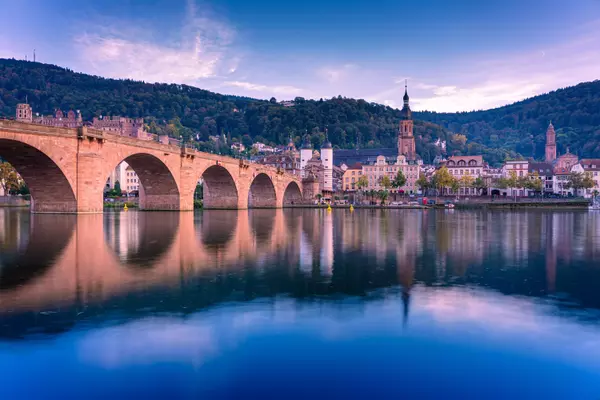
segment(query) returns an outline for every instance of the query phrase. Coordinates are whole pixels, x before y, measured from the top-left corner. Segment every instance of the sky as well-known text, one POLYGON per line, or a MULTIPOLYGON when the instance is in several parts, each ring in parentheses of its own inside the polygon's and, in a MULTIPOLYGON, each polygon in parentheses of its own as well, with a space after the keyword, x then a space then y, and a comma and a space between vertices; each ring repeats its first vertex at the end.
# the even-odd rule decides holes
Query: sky
POLYGON ((37 61, 59 65, 77 71, 106 77, 186 84, 221 93, 280 100, 292 99, 298 96, 317 99, 341 95, 399 107, 407 81, 413 110, 448 112, 489 109, 585 81, 600 79, 600 0, 412 0, 305 0, 301 1, 225 0, 18 0, 0 0, 2 19, 0 26, 0 58, 32 59, 35 48, 37 61))

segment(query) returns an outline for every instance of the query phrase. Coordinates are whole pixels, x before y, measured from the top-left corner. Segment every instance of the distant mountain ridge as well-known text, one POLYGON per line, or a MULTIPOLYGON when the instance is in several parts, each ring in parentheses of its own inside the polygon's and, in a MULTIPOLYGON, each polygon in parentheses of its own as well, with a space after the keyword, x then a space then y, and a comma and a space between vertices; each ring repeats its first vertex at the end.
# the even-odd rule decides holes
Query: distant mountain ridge
POLYGON ((481 111, 450 113, 420 112, 413 114, 417 118, 438 124, 454 132, 465 135, 470 142, 478 143, 490 148, 509 149, 525 156, 540 159, 544 158, 545 133, 550 122, 556 127, 558 152, 563 153, 568 149, 581 157, 600 157, 600 79, 540 95, 498 108, 481 111))
MULTIPOLYGON (((0 59, 0 116, 14 117, 16 105, 27 98, 36 113, 51 114, 56 109, 79 109, 86 120, 98 115, 119 115, 145 118, 150 130, 187 138, 194 136, 206 141, 206 146, 213 146, 208 136, 222 135, 229 139, 248 143, 253 140, 277 144, 287 143, 290 136, 299 144, 306 132, 317 149, 325 139, 325 128, 333 145, 342 148, 362 148, 395 147, 400 115, 400 110, 362 100, 338 97, 325 100, 307 100, 297 97, 292 107, 283 106, 274 99, 269 101, 216 93, 190 86, 110 79, 79 73, 53 65, 10 59, 0 59)), ((571 151, 582 156, 600 157, 600 80, 559 90, 496 109, 464 113, 414 112, 417 151, 426 162, 431 162, 438 154, 483 154, 488 163, 499 164, 505 159, 521 156, 543 158, 545 129, 551 119, 556 128, 559 153, 569 146, 571 151), (446 142, 447 153, 442 150, 441 142, 446 142)))

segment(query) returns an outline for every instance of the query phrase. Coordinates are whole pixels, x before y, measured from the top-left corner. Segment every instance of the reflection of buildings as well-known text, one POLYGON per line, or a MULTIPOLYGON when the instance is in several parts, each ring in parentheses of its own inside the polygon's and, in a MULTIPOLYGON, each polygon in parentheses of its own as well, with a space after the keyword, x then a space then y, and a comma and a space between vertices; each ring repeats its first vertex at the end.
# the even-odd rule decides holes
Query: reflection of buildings
POLYGON ((106 219, 105 228, 105 239, 108 244, 122 260, 128 259, 130 255, 139 251, 140 243, 140 236, 139 213, 126 213, 108 214, 106 219))
MULTIPOLYGON (((4 207, 0 207, 0 254, 7 250, 13 250, 20 251, 26 247, 29 234, 28 217, 25 212, 15 212, 10 208, 4 207)), ((0 262, 0 269, 1 267, 1 260, 0 262)))
MULTIPOLYGON (((175 299, 171 304, 160 303, 159 307, 180 307, 179 299, 193 310, 226 301, 283 295, 306 298, 331 295, 362 296, 378 289, 394 287, 380 292, 402 307, 406 319, 416 283, 450 285, 455 282, 479 285, 513 294, 536 295, 554 291, 566 292, 574 298, 593 288, 593 279, 599 272, 600 216, 574 212, 460 212, 405 210, 376 211, 372 210, 338 210, 328 213, 323 210, 285 210, 218 211, 198 213, 134 213, 76 216, 59 236, 55 227, 59 219, 21 213, 22 223, 0 208, 2 255, 0 273, 0 311, 46 309, 48 304, 55 306, 72 304, 83 299, 88 303, 100 303, 148 288, 160 288, 175 299), (6 279, 7 263, 37 268, 40 257, 51 265, 29 273, 30 278, 24 285, 16 273, 6 279), (36 245, 28 244, 25 250, 11 259, 3 256, 21 252, 16 250, 33 232, 38 232, 36 245)), ((120 305, 127 308, 127 300, 120 305)))

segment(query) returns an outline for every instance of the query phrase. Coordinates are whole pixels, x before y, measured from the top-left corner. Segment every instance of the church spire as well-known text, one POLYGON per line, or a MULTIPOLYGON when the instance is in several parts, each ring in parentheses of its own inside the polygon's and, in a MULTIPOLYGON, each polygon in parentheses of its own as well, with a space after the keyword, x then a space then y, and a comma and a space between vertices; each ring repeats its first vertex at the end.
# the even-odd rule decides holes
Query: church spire
POLYGON ((554 127, 551 121, 550 122, 546 132, 545 160, 547 162, 552 163, 556 158, 556 135, 554 127))
POLYGON ((409 97, 407 91, 407 79, 405 79, 405 93, 403 99, 404 102, 404 106, 407 107, 409 106, 409 97))

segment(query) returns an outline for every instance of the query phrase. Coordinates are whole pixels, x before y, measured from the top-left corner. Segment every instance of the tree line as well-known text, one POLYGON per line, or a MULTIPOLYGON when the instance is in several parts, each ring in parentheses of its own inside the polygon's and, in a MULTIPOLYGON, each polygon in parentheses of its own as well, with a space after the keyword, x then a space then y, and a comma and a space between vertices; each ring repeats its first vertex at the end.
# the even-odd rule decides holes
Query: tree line
MULTIPOLYGON (((232 143, 239 142, 248 146, 257 141, 272 145, 286 144, 291 138, 298 147, 306 135, 316 149, 328 138, 335 149, 396 147, 400 110, 379 104, 340 96, 329 99, 308 100, 297 96, 290 104, 281 104, 277 99, 261 100, 216 93, 186 85, 151 83, 129 80, 110 79, 78 73, 57 66, 11 59, 0 59, 0 116, 14 117, 16 105, 27 98, 36 113, 51 114, 57 109, 79 109, 85 121, 103 115, 118 115, 144 118, 149 131, 193 142, 200 150, 227 153, 232 143)), ((559 153, 567 149, 581 156, 600 157, 600 80, 560 90, 497 109, 467 113, 414 112, 415 123, 416 151, 429 164, 439 155, 463 155, 482 154, 489 163, 496 166, 508 159, 523 157, 542 158, 544 153, 545 130, 550 120, 555 123, 559 153)))

